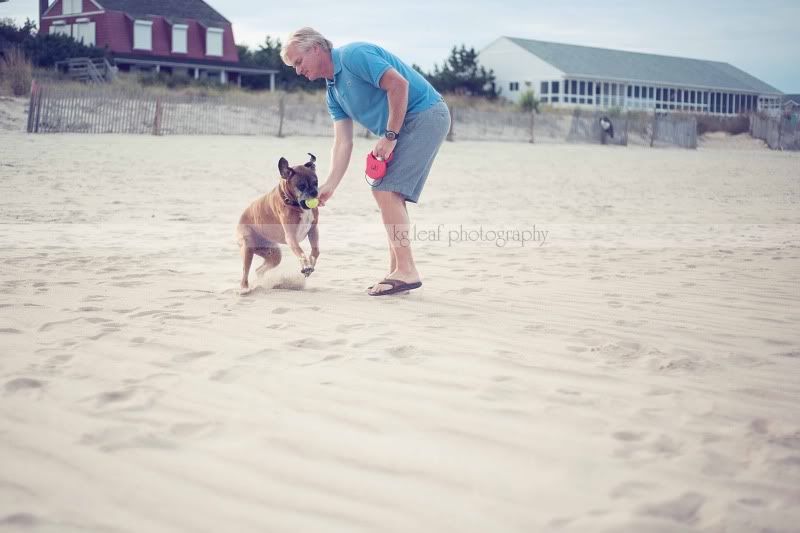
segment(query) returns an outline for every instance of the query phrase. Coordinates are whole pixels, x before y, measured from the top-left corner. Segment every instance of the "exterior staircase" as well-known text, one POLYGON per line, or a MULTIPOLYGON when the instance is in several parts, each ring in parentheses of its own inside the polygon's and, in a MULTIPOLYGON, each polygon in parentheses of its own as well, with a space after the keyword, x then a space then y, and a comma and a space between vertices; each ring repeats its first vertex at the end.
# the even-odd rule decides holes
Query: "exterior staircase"
POLYGON ((56 67, 59 71, 64 72, 71 80, 87 83, 93 83, 97 84, 110 82, 114 79, 117 69, 105 58, 87 58, 72 58, 62 61, 56 63, 56 67))

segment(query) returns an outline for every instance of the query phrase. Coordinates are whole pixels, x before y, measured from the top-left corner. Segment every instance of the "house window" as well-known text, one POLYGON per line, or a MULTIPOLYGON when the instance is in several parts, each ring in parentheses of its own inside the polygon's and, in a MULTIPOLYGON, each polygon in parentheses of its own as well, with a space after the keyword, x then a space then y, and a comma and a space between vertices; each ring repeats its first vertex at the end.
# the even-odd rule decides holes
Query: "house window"
POLYGON ((546 82, 541 82, 540 87, 540 94, 545 95, 549 94, 548 88, 549 90, 549 83, 545 81, 546 82))
POLYGON ((152 50, 152 21, 136 20, 134 23, 134 44, 132 48, 142 50, 152 50))
POLYGON ((510 82, 509 85, 509 91, 513 92, 519 90, 519 82, 510 82))
POLYGON ((49 33, 52 34, 71 36, 71 25, 67 25, 62 21, 56 21, 51 25, 49 29, 49 33))
POLYGON ((82 13, 82 0, 62 0, 62 14, 64 15, 82 13))
POLYGON ((552 82, 551 83, 551 93, 554 94, 559 94, 560 86, 559 88, 560 83, 558 81, 554 81, 552 82))
POLYGON ((206 55, 211 56, 223 56, 223 30, 218 28, 208 28, 206 35, 206 55))
POLYGON ((75 32, 74 36, 75 40, 79 41, 88 46, 93 46, 96 44, 95 35, 95 23, 87 19, 77 19, 76 23, 74 27, 75 32))
POLYGON ((172 53, 187 53, 187 38, 188 26, 184 24, 174 24, 172 28, 172 53))

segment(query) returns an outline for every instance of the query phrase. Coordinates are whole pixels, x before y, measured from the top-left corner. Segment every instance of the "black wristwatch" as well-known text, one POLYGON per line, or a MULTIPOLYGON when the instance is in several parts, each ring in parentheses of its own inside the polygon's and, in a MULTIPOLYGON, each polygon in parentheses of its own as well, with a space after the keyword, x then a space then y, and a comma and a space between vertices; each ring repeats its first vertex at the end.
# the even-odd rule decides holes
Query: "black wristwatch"
POLYGON ((385 138, 391 141, 395 141, 398 139, 399 135, 398 133, 392 130, 386 130, 384 134, 385 138))

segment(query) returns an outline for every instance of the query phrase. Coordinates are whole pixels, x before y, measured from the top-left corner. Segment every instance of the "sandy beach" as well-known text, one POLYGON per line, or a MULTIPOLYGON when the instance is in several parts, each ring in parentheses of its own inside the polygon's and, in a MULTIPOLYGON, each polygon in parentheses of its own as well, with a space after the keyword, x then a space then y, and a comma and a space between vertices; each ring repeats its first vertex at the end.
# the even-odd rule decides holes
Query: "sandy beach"
POLYGON ((299 165, 315 152, 322 177, 328 170, 330 138, 166 137, 111 135, 34 135, 2 130, 0 147, 0 531, 71 532, 688 532, 797 532, 800 519, 800 154, 766 151, 761 144, 711 138, 696 151, 632 147, 476 142, 446 143, 418 206, 411 206, 414 247, 425 286, 407 295, 374 299, 364 293, 387 269, 385 237, 360 164, 372 143, 357 139, 351 169, 333 199, 321 212, 321 251, 317 271, 304 283, 289 252, 277 272, 260 279, 249 296, 239 296, 240 257, 233 236, 241 209, 276 184, 279 157, 299 165))

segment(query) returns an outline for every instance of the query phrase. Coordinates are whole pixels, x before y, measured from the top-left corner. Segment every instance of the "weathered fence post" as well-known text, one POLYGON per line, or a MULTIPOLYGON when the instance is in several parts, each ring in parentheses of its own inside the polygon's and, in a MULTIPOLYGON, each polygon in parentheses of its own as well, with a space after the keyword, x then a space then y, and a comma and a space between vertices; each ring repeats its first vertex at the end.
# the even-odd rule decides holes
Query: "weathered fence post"
POLYGON ((279 102, 279 127, 277 135, 278 139, 279 138, 283 137, 283 127, 285 112, 285 96, 281 95, 279 102))
POLYGON ((31 86, 31 90, 29 106, 28 113, 27 132, 32 134, 33 130, 33 124, 34 116, 35 102, 38 90, 38 86, 36 80, 33 80, 31 86))
POLYGON ((653 118, 652 127, 649 146, 652 148, 654 145, 654 141, 656 134, 656 130, 658 123, 658 116, 656 111, 654 110, 653 114, 653 118))
POLYGON ((629 125, 631 113, 632 112, 628 111, 626 112, 625 121, 625 126, 623 136, 622 145, 627 147, 628 143, 628 139, 629 125))
POLYGON ((455 109, 452 105, 448 104, 449 109, 451 118, 451 122, 449 130, 446 139, 447 141, 452 142, 454 141, 454 125, 456 116, 455 113, 455 109))
POLYGON ((35 105, 35 109, 34 128, 33 132, 38 133, 40 124, 42 104, 43 95, 44 91, 44 87, 38 87, 36 100, 35 105))
POLYGON ((157 96, 156 100, 155 117, 154 116, 153 136, 161 136, 162 105, 161 96, 157 96))
POLYGON ((529 143, 533 144, 535 142, 535 138, 534 131, 535 120, 534 116, 535 114, 533 109, 532 108, 529 112, 530 116, 530 136, 529 143))

